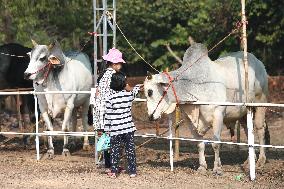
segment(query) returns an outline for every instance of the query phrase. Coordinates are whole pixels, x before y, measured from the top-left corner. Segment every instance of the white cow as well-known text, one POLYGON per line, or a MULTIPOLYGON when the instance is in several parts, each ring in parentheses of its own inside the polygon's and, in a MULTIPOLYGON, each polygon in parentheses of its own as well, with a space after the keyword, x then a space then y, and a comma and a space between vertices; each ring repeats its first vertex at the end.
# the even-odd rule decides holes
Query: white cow
MULTIPOLYGON (((204 45, 196 43, 189 48, 184 56, 183 65, 178 69, 168 73, 174 79, 172 84, 174 87, 174 91, 171 86, 162 100, 161 99, 169 84, 169 77, 165 74, 157 74, 147 78, 144 83, 145 95, 147 99, 147 107, 150 118, 156 120, 164 113, 168 114, 174 111, 176 100, 174 93, 175 90, 179 100, 185 102, 192 101, 239 102, 245 102, 245 82, 243 60, 243 52, 232 53, 213 62, 209 59, 207 49, 204 45)), ((247 111, 246 107, 238 106, 232 106, 202 105, 195 106, 187 104, 181 104, 180 107, 182 111, 191 122, 193 126, 191 129, 193 135, 197 138, 201 139, 212 126, 214 135, 213 140, 220 140, 220 136, 223 125, 230 125, 245 116, 247 111)), ((248 102, 267 102, 268 89, 267 74, 263 65, 255 56, 249 53, 248 58, 249 65, 248 72, 249 87, 248 94, 248 102)), ((259 106, 255 111, 254 125, 258 135, 260 144, 265 144, 265 108, 259 106)), ((220 144, 212 144, 215 154, 214 168, 213 172, 218 175, 222 173, 219 152, 220 144)), ((201 141, 198 145, 199 149, 199 161, 200 165, 199 170, 204 172, 207 168, 204 154, 205 144, 201 141)), ((264 165, 266 158, 264 148, 260 148, 260 153, 258 161, 259 166, 264 165)))
MULTIPOLYGON (((30 62, 25 72, 25 78, 34 81, 34 87, 36 91, 90 91, 92 84, 91 64, 88 57, 82 53, 76 53, 70 57, 66 57, 62 51, 59 44, 55 41, 50 45, 38 45, 34 40, 33 43, 34 47, 30 54, 30 62)), ((62 131, 69 131, 69 126, 72 124, 74 132, 76 130, 77 118, 77 109, 82 105, 82 122, 84 131, 87 131, 87 125, 88 127, 87 118, 90 94, 47 94, 43 95, 37 95, 41 114, 46 124, 49 131, 53 131, 53 127, 49 116, 54 118, 64 112, 64 117, 62 125, 62 131)), ((48 141, 49 148, 47 153, 49 158, 52 158, 54 154, 54 149, 51 135, 49 136, 48 141)), ((70 154, 67 148, 68 141, 68 137, 64 135, 64 145, 62 154, 66 156, 70 154)), ((84 136, 84 149, 89 147, 88 137, 84 136)))

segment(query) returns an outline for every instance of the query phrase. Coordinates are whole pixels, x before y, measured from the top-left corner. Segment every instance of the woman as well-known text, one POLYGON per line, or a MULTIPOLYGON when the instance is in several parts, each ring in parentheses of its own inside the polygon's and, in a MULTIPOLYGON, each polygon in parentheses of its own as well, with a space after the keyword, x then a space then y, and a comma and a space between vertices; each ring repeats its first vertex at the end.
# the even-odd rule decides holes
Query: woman
MULTIPOLYGON (((122 54, 118 49, 114 48, 112 48, 107 55, 103 56, 103 60, 105 60, 107 65, 107 69, 102 73, 98 80, 95 99, 95 105, 94 124, 94 129, 96 130, 100 130, 104 131, 105 125, 105 116, 106 106, 105 108, 106 103, 105 103, 108 98, 110 94, 110 84, 112 76, 112 74, 117 72, 122 68, 122 64, 126 62, 122 59, 122 54)), ((108 151, 104 151, 105 164, 105 168, 110 168, 110 155, 108 151)))

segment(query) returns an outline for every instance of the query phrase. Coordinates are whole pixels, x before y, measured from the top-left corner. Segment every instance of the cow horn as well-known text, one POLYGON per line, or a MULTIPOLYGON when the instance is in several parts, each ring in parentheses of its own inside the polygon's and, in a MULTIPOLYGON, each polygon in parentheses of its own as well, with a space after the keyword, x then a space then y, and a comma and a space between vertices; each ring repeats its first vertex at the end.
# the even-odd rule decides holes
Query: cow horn
POLYGON ((55 45, 55 41, 53 41, 49 46, 48 44, 48 49, 51 50, 55 45))
POLYGON ((189 44, 192 45, 196 43, 192 37, 190 36, 189 35, 188 40, 189 44))
POLYGON ((38 45, 32 38, 31 40, 34 47, 38 45))

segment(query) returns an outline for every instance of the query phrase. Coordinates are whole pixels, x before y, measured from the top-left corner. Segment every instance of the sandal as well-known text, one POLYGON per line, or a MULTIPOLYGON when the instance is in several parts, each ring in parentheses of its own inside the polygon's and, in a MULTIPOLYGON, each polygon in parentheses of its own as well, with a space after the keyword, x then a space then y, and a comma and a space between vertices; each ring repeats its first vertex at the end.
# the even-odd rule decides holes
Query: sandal
MULTIPOLYGON (((118 173, 124 173, 127 171, 125 169, 119 166, 118 169, 118 173)), ((108 167, 105 171, 106 174, 110 173, 111 171, 110 167, 109 169, 108 167)))
POLYGON ((129 176, 131 177, 129 178, 133 178, 137 177, 137 174, 133 173, 135 174, 130 174, 129 176))
POLYGON ((117 178, 116 173, 115 173, 110 172, 106 174, 111 178, 116 178, 116 176, 117 178))

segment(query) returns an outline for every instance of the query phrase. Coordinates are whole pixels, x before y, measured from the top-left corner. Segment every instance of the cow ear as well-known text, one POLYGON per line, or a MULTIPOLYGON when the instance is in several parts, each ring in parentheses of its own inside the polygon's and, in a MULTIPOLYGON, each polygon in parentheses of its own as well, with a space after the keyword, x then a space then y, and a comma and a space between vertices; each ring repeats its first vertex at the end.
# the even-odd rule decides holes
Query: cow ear
POLYGON ((53 65, 63 65, 65 64, 65 60, 63 52, 61 49, 61 48, 58 42, 56 40, 52 42, 48 47, 50 53, 49 53, 50 55, 48 57, 48 61, 53 65))
POLYGON ((53 65, 61 65, 61 64, 60 60, 56 57, 52 55, 51 56, 50 55, 48 59, 49 63, 51 63, 53 65))
POLYGON ((167 88, 169 85, 169 83, 159 83, 160 86, 164 88, 167 88))
POLYGON ((151 74, 148 70, 147 73, 147 77, 145 77, 149 80, 151 80, 153 78, 152 73, 151 74))

